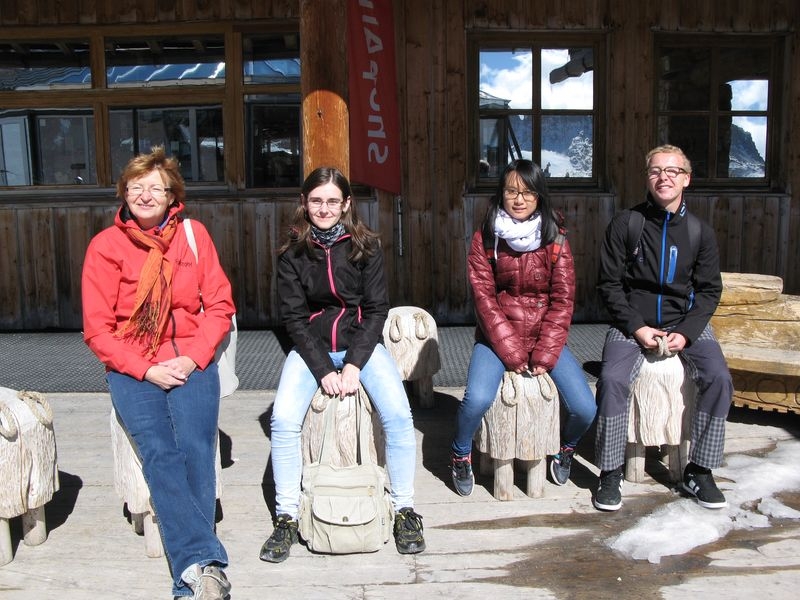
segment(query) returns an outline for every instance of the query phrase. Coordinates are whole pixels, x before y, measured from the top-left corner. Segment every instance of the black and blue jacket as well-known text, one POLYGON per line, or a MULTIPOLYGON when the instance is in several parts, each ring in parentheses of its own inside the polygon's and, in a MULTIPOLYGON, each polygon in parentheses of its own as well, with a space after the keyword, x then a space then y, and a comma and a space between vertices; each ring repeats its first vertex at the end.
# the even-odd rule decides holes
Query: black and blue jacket
POLYGON ((598 290, 614 325, 628 336, 644 325, 681 333, 690 343, 698 338, 708 323, 719 302, 722 290, 718 248, 714 231, 707 223, 701 221, 699 243, 690 239, 689 215, 684 199, 676 213, 671 213, 658 206, 648 194, 647 201, 633 208, 616 214, 607 228, 601 251, 598 290), (631 211, 638 211, 645 217, 638 243, 630 243, 628 223, 631 211))

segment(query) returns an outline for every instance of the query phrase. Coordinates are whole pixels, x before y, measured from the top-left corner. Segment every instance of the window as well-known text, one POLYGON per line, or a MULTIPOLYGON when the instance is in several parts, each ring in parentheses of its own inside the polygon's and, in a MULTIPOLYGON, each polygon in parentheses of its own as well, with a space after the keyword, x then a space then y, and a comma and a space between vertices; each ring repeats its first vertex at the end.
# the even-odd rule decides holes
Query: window
POLYGON ((78 89, 91 87, 91 73, 89 67, 89 41, 60 40, 58 41, 28 41, 0 42, 0 90, 22 90, 26 91, 60 89, 78 89))
POLYGON ((224 50, 224 39, 220 36, 194 36, 190 38, 183 37, 163 38, 122 38, 107 40, 105 53, 106 61, 106 76, 109 87, 135 86, 139 89, 143 86, 204 84, 224 83, 225 73, 224 50))
POLYGON ((301 136, 300 61, 299 36, 295 34, 275 34, 247 36, 243 38, 243 73, 247 95, 245 95, 247 187, 300 187, 302 179, 301 136))
POLYGON ((91 185, 110 188, 130 158, 159 144, 179 160, 183 176, 190 185, 274 188, 299 186, 302 179, 300 79, 300 44, 298 31, 272 31, 257 23, 226 23, 222 25, 166 27, 137 26, 103 29, 104 37, 88 39, 57 39, 58 31, 53 29, 53 39, 0 40, 0 195, 24 187, 91 185))
POLYGON ((770 172, 772 133, 774 129, 775 88, 778 53, 775 40, 757 37, 742 39, 723 37, 688 40, 665 36, 658 41, 656 56, 658 61, 657 68, 656 118, 658 142, 680 145, 692 162, 694 182, 722 183, 767 184, 770 172))
POLYGON ((92 111, 88 109, 77 109, 0 110, 0 186, 10 186, 95 184, 95 166, 94 123, 92 111))
POLYGON ((300 124, 300 101, 299 94, 280 96, 247 96, 245 100, 247 132, 246 137, 249 141, 247 148, 248 187, 300 187, 302 178, 301 139, 300 124))
POLYGON ((584 37, 575 45, 569 40, 537 36, 514 39, 504 36, 496 39, 481 38, 473 44, 475 81, 473 101, 477 107, 475 145, 472 149, 476 183, 494 183, 509 161, 520 158, 531 159, 542 166, 552 185, 597 185, 599 168, 595 157, 600 156, 596 133, 600 130, 596 56, 601 56, 600 40, 584 37))
POLYGON ((135 154, 147 152, 156 145, 163 146, 168 154, 178 159, 182 175, 186 182, 223 182, 223 160, 222 109, 219 105, 199 107, 165 107, 142 109, 129 109, 111 110, 109 117, 112 171, 119 174, 135 154))

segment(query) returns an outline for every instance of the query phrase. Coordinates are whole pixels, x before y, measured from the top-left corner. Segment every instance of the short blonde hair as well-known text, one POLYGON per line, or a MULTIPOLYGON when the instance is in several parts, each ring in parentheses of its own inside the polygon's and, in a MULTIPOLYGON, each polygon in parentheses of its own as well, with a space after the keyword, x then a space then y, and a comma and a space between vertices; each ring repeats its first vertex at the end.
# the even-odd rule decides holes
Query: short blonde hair
POLYGON ((126 188, 128 182, 148 174, 154 170, 158 170, 166 187, 169 187, 173 195, 173 203, 183 202, 185 195, 185 183, 180 171, 179 161, 172 157, 167 157, 163 146, 154 146, 149 154, 140 154, 132 158, 126 165, 117 182, 117 197, 124 200, 126 196, 126 188))
POLYGON ((692 170, 691 162, 681 148, 669 144, 665 144, 656 147, 649 151, 646 156, 646 162, 645 166, 647 169, 650 165, 650 161, 653 155, 660 153, 673 154, 679 155, 683 161, 685 170, 691 174, 692 170))

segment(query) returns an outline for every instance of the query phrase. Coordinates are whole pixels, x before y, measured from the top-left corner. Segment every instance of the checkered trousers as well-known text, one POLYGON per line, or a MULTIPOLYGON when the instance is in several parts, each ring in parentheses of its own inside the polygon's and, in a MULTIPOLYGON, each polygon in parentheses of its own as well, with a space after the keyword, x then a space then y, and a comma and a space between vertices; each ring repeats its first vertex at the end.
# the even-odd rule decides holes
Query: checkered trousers
MULTIPOLYGON (((733 392, 732 380, 719 345, 710 326, 707 326, 699 338, 680 354, 698 388, 698 397, 692 424, 690 453, 689 460, 703 467, 714 469, 722 464, 725 434, 725 424, 733 392)), ((598 413, 596 439, 596 463, 601 470, 610 470, 623 465, 627 440, 628 412, 630 408, 630 388, 640 369, 644 358, 643 350, 635 339, 626 337, 620 330, 611 327, 607 333, 603 351, 602 371, 597 386, 598 413)))

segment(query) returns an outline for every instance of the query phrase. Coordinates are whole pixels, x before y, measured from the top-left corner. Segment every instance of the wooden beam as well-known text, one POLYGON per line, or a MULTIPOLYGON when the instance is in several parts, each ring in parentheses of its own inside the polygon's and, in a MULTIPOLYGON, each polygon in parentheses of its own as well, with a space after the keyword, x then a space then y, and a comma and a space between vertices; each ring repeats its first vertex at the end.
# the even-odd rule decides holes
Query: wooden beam
POLYGON ((303 157, 304 177, 318 166, 334 166, 349 177, 349 114, 347 104, 347 51, 346 42, 347 20, 347 0, 328 0, 321 2, 310 0, 300 0, 300 10, 301 70, 302 119, 303 131, 303 157))

